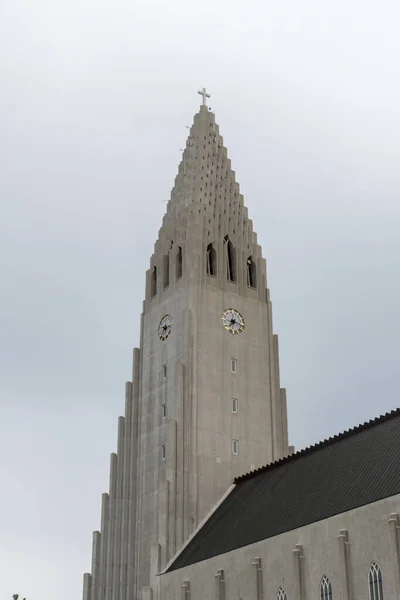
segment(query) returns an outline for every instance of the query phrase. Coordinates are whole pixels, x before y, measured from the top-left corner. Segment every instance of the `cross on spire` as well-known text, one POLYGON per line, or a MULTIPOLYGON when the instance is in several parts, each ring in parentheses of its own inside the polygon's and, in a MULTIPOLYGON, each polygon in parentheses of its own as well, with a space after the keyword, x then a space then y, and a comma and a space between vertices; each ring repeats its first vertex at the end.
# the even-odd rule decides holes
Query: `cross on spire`
POLYGON ((206 92, 206 88, 202 88, 202 90, 200 90, 199 89, 198 94, 202 95, 202 105, 205 106, 206 104, 206 98, 210 98, 211 96, 210 94, 206 92))

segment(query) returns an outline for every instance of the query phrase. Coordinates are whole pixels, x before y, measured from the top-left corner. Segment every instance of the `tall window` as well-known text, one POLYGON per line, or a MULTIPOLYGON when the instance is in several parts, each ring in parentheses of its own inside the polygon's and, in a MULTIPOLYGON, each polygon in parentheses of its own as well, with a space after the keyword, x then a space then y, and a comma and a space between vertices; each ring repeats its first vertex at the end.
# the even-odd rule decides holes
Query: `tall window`
POLYGON ((179 246, 178 249, 176 256, 176 279, 178 279, 183 276, 182 275, 183 270, 182 253, 182 247, 179 246))
POLYGON ((227 278, 229 281, 236 282, 236 252, 231 241, 227 235, 224 239, 225 244, 226 256, 227 278))
POLYGON ((156 295, 157 291, 157 267, 153 265, 153 269, 151 273, 151 295, 152 297, 156 295))
POLYGON ((206 271, 207 275, 209 275, 216 276, 217 272, 216 263, 216 252, 211 243, 207 245, 206 266, 206 271))
POLYGON ((330 582, 327 576, 325 575, 324 575, 321 580, 320 585, 320 600, 332 600, 332 587, 330 582))
POLYGON ((237 371, 237 363, 236 359, 233 359, 232 357, 231 362, 231 371, 232 373, 236 373, 237 371))
POLYGON ((165 419, 166 417, 166 404, 164 404, 166 403, 162 404, 162 418, 165 419))
POLYGON ((237 439, 233 439, 232 442, 232 452, 234 455, 238 455, 239 451, 239 443, 237 439))
POLYGON ((162 460, 165 460, 166 458, 166 447, 167 446, 163 445, 161 447, 161 456, 162 460))
POLYGON ((277 590, 276 600, 287 600, 287 596, 285 591, 284 591, 282 587, 279 587, 278 592, 277 590))
POLYGON ((247 285, 252 288, 256 288, 257 287, 256 278, 256 265, 252 258, 252 256, 249 256, 247 260, 247 285))
POLYGON ((232 413, 238 413, 238 400, 236 398, 232 398, 232 413))
POLYGON ((163 378, 166 378, 167 374, 167 366, 165 363, 162 367, 163 378))
POLYGON ((373 562, 372 563, 369 570, 369 596, 370 600, 383 600, 384 597, 383 592, 382 575, 381 570, 377 563, 373 562))
POLYGON ((169 254, 165 254, 163 258, 163 287, 164 289, 168 287, 169 285, 169 254))

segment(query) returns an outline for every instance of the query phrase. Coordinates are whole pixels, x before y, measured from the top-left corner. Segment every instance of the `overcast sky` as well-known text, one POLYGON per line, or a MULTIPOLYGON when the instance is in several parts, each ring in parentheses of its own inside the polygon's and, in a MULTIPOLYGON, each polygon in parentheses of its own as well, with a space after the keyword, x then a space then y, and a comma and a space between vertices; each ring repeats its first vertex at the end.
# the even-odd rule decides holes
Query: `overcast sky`
POLYGON ((0 339, 0 598, 7 600, 16 592, 32 600, 73 600, 81 597, 82 573, 90 569, 91 533, 100 526, 100 494, 108 489, 109 454, 116 448, 117 418, 123 412, 125 380, 131 379, 131 349, 138 344, 145 274, 188 131, 201 100, 196 91, 204 84, 212 94, 210 101, 266 257, 274 314, 274 329, 280 336, 281 381, 288 391, 290 441, 298 449, 397 407, 400 327, 400 191, 399 168, 400 147, 399 4, 394 0, 265 0, 171 1, 131 0, 0 0, 0 280, 1 284, 0 339))

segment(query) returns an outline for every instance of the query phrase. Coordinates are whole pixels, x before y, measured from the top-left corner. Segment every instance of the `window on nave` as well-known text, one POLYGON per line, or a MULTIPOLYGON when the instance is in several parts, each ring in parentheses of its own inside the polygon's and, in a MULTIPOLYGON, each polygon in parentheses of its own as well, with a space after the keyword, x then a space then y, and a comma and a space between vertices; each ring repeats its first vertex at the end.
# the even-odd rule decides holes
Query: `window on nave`
POLYGON ((320 585, 320 600, 332 600, 332 587, 329 578, 325 575, 324 575, 321 580, 320 585))
POLYGON ((383 589, 382 574, 381 570, 379 566, 376 562, 372 562, 369 571, 369 600, 384 600, 383 589))

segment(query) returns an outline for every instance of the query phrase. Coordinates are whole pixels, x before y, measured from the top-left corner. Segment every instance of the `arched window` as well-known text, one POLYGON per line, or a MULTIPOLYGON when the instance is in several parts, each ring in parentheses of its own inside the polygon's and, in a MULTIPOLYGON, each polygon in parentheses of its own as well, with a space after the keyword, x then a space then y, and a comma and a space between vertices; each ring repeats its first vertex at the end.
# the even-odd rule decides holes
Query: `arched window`
POLYGON ((252 288, 256 288, 257 287, 256 276, 256 265, 252 258, 252 256, 249 256, 247 260, 247 285, 252 288))
POLYGON ((330 582, 327 576, 325 575, 324 575, 321 580, 320 585, 320 600, 332 600, 332 587, 330 582))
POLYGON ((153 269, 151 275, 151 295, 152 297, 156 295, 157 291, 157 267, 153 265, 153 269))
POLYGON ((209 275, 216 276, 217 272, 216 263, 216 252, 211 243, 207 245, 206 267, 206 271, 207 275, 209 275))
POLYGON ((227 274, 227 278, 229 281, 236 282, 236 252, 234 247, 231 241, 227 235, 224 239, 226 250, 226 258, 227 274))
POLYGON ((176 256, 176 279, 178 279, 183 276, 182 275, 183 270, 182 253, 182 247, 179 246, 178 249, 176 256))
POLYGON ((287 596, 285 591, 284 591, 282 587, 279 587, 278 592, 277 590, 276 600, 287 600, 287 596))
POLYGON ((169 254, 165 254, 163 258, 163 287, 164 289, 168 287, 169 285, 169 254))
POLYGON ((382 575, 381 570, 377 563, 373 562, 372 563, 369 570, 369 596, 370 600, 383 600, 384 596, 383 597, 383 592, 382 575))

